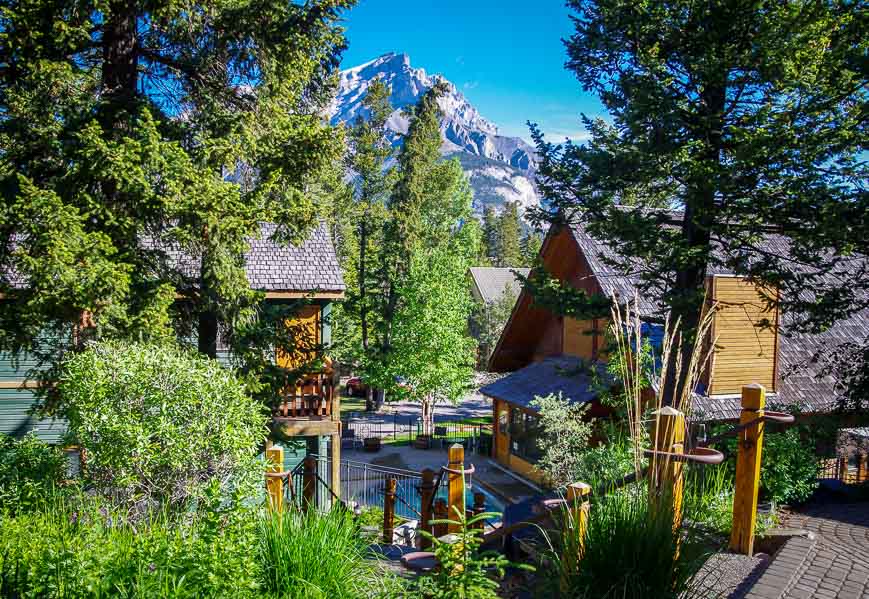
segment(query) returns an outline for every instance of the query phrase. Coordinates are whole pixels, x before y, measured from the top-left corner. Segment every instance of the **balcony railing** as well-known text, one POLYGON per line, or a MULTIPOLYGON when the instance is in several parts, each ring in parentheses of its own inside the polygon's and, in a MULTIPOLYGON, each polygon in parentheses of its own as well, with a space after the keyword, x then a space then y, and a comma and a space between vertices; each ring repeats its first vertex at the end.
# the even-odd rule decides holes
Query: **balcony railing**
POLYGON ((280 402, 274 411, 274 417, 279 418, 308 418, 312 417, 327 418, 333 414, 333 403, 336 399, 334 374, 330 371, 308 375, 298 381, 296 385, 287 387, 282 394, 280 402))

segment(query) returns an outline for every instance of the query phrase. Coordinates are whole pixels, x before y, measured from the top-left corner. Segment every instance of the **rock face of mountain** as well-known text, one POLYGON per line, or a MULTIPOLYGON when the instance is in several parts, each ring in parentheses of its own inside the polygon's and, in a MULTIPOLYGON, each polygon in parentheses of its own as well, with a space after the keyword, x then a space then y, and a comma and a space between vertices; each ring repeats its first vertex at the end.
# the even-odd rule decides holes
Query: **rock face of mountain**
MULTIPOLYGON (((539 198, 535 188, 536 160, 534 149, 520 138, 499 135, 497 126, 483 117, 449 81, 445 81, 449 91, 438 101, 444 114, 441 125, 443 140, 441 151, 445 156, 457 157, 468 175, 475 194, 474 207, 479 212, 488 204, 500 208, 506 202, 516 201, 524 208, 539 205, 539 198)), ((420 96, 438 81, 437 76, 429 76, 422 68, 412 68, 408 55, 390 53, 366 63, 341 72, 338 92, 330 108, 330 117, 333 122, 351 123, 359 117, 368 117, 362 102, 372 81, 381 78, 391 89, 390 101, 394 109, 388 122, 393 144, 398 145, 408 129, 409 120, 404 113, 405 108, 416 103, 420 96)))

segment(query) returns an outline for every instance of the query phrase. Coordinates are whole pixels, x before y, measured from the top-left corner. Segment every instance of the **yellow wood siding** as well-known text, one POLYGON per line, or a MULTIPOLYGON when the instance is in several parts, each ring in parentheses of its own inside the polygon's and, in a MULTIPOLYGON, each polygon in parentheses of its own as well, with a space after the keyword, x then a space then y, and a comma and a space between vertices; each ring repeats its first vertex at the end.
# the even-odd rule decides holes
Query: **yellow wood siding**
POLYGON ((593 334, 595 321, 591 320, 578 320, 568 317, 564 317, 563 344, 563 353, 569 355, 579 357, 585 359, 591 359, 595 357, 595 335, 593 334))
POLYGON ((287 321, 287 326, 295 329, 295 335, 297 339, 297 348, 290 353, 279 348, 276 351, 276 361, 279 366, 292 369, 300 367, 315 356, 311 352, 304 349, 308 347, 312 348, 321 343, 320 309, 320 305, 310 305, 302 308, 296 317, 287 321))
POLYGON ((711 334, 716 343, 712 358, 709 380, 709 394, 714 395, 739 393, 743 384, 758 383, 770 390, 775 390, 776 380, 777 333, 774 328, 761 328, 756 326, 766 319, 775 325, 779 316, 776 309, 768 310, 760 293, 770 298, 775 291, 763 290, 741 278, 715 276, 711 282, 712 289, 711 298, 718 308, 715 314, 711 334))

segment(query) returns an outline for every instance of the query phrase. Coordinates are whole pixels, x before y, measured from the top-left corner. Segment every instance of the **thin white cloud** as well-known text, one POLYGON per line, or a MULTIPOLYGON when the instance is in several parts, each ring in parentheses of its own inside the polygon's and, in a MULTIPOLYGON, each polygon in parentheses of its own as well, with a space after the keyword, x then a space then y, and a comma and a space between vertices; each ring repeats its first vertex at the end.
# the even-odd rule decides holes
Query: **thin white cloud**
POLYGON ((471 90, 476 88, 480 85, 478 81, 471 81, 463 84, 463 89, 467 90, 471 90))

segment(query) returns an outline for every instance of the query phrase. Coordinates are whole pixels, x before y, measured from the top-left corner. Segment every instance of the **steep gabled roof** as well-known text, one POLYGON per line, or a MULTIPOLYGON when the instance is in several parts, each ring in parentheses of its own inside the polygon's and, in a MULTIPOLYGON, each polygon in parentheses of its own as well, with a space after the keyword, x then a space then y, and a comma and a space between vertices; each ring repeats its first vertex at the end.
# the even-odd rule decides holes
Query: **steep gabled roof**
POLYGON ((491 267, 470 267, 469 271, 472 279, 482 299, 487 303, 499 300, 508 289, 514 296, 518 296, 522 286, 513 271, 517 272, 523 276, 527 276, 530 270, 529 268, 491 267))

